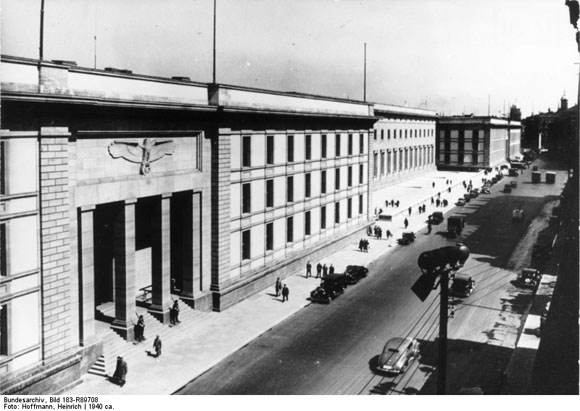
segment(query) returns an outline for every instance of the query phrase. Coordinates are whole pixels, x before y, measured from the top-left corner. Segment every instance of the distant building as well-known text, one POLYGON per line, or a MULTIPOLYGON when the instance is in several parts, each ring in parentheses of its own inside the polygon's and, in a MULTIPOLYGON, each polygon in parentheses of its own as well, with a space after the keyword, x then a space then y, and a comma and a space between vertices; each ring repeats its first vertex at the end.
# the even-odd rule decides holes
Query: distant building
POLYGON ((552 145, 551 138, 551 124, 557 119, 558 115, 557 113, 568 110, 568 101, 564 96, 560 100, 560 105, 558 111, 555 112, 550 109, 546 112, 529 116, 522 121, 523 128, 522 143, 522 147, 539 150, 543 148, 548 149, 552 145))
POLYGON ((468 170, 483 169, 491 169, 507 162, 509 158, 520 154, 521 132, 521 122, 501 118, 489 117, 461 116, 439 117, 437 124, 437 147, 436 152, 438 169, 464 169, 468 170))

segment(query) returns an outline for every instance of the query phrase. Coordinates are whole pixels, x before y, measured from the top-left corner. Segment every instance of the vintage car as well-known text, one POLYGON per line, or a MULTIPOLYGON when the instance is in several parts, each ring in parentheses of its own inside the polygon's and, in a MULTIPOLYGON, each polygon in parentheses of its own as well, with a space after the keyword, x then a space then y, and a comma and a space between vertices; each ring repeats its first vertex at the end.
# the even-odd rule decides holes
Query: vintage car
POLYGON ((333 299, 343 293, 346 286, 346 282, 347 278, 344 274, 332 274, 328 275, 321 280, 321 284, 316 289, 311 292, 310 299, 311 301, 316 302, 329 303, 333 299))
POLYGON ((464 206, 466 203, 465 199, 463 198, 459 198, 456 203, 457 206, 464 206))
POLYGON ((320 303, 330 303, 331 300, 337 296, 332 297, 332 294, 322 287, 319 286, 314 290, 310 293, 310 301, 320 303))
POLYGON ((347 280, 349 284, 353 284, 357 283, 360 279, 365 278, 367 275, 369 270, 365 267, 363 266, 351 265, 347 265, 345 272, 346 277, 347 275, 347 280))
POLYGON ((413 242, 415 242, 414 241, 416 237, 414 232, 403 232, 401 238, 397 240, 398 244, 403 245, 407 245, 413 242))
POLYGON ((511 181, 510 185, 511 183, 512 188, 517 188, 518 184, 517 181, 511 181))
POLYGON ((483 189, 482 187, 481 193, 484 194, 491 194, 491 191, 489 187, 484 187, 483 189))
POLYGON ((512 189, 512 188, 511 184, 505 184, 503 192, 506 193, 511 193, 512 189))
POLYGON ((471 196, 468 194, 464 194, 464 199, 466 203, 470 201, 471 200, 471 196))
POLYGON ((419 344, 416 339, 409 337, 403 338, 397 337, 389 340, 384 347, 383 351, 379 356, 376 369, 380 372, 395 373, 403 373, 414 360, 419 357, 419 344))
POLYGON ((479 190, 475 189, 471 190, 469 194, 471 198, 477 198, 479 194, 479 190))
POLYGON ((536 288, 539 284, 542 276, 539 270, 535 269, 527 268, 522 270, 522 271, 518 276, 516 282, 518 286, 523 287, 532 288, 536 288))
POLYGON ((475 282, 470 275, 459 273, 455 274, 450 288, 450 294, 455 297, 466 298, 470 296, 473 291, 475 286, 475 282))
POLYGON ((444 221, 444 217, 443 212, 439 211, 436 211, 429 215, 428 220, 431 224, 439 224, 444 221))
POLYGON ((509 170, 509 174, 507 175, 517 177, 519 175, 517 170, 512 168, 512 169, 509 170))
POLYGON ((335 274, 330 274, 322 278, 321 282, 321 286, 326 287, 337 290, 339 292, 344 291, 347 287, 349 283, 347 274, 333 273, 335 274))

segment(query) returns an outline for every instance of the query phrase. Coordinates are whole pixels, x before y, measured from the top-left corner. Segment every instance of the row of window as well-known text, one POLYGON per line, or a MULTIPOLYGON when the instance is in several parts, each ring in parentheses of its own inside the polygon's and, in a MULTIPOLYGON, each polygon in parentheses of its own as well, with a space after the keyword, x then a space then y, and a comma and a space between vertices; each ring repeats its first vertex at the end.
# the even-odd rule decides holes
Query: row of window
MULTIPOLYGON (((330 153, 328 149, 328 143, 329 136, 323 133, 320 138, 320 152, 321 158, 339 157, 345 154, 342 151, 342 134, 334 134, 334 153, 330 153)), ((252 167, 252 136, 242 136, 242 167, 252 167)), ((347 147, 346 155, 364 154, 364 134, 359 134, 357 151, 355 154, 354 137, 351 132, 347 137, 347 147)), ((275 141, 274 136, 270 135, 266 137, 266 165, 274 165, 275 141)), ((295 161, 295 135, 286 135, 286 160, 289 164, 295 161)), ((312 160, 313 156, 313 140, 312 135, 305 135, 304 148, 304 156, 305 160, 312 160)))
MULTIPOLYGON (((241 237, 242 243, 242 260, 247 260, 251 258, 251 229, 242 231, 241 237)), ((265 238, 265 245, 266 251, 274 251, 274 237, 275 233, 274 226, 274 222, 266 223, 265 238)), ((286 217, 286 244, 294 243, 294 217, 286 217)), ((312 235, 312 220, 311 211, 304 212, 304 236, 312 235)), ((320 207, 320 229, 323 230, 327 228, 327 206, 320 207)), ((340 202, 334 203, 334 223, 338 225, 341 221, 340 202)), ((353 198, 347 198, 347 213, 346 218, 349 219, 353 218, 353 198)), ((364 206, 363 195, 358 195, 358 215, 362 215, 364 206)))
MULTIPOLYGON (((252 198, 251 182, 242 184, 242 213, 251 213, 251 196, 252 198)), ((274 179, 266 179, 266 208, 274 207, 275 188, 274 179)), ((286 202, 290 203, 294 202, 295 187, 294 182, 294 176, 288 176, 286 179, 286 202)), ((312 194, 312 173, 306 173, 304 183, 304 194, 305 198, 311 198, 312 194)), ((326 194, 328 190, 327 183, 327 174, 328 170, 322 170, 320 173, 320 194, 326 194)), ((337 191, 341 189, 341 169, 337 167, 334 171, 334 190, 337 191)), ((347 187, 353 187, 353 166, 348 166, 347 171, 347 187)), ((364 165, 359 163, 359 172, 358 185, 364 184, 364 165)))
MULTIPOLYGON (((425 137, 431 137, 435 134, 433 129, 398 129, 387 129, 387 139, 391 139, 391 131, 394 139, 398 138, 405 138, 412 137, 410 138, 425 137)), ((378 134, 380 131, 380 139, 383 140, 385 139, 385 129, 379 129, 381 130, 374 129, 374 140, 378 140, 378 134)))
POLYGON ((379 152, 373 152, 373 158, 374 162, 373 169, 373 177, 377 177, 379 174, 379 166, 380 168, 380 174, 385 176, 385 169, 387 174, 394 172, 401 171, 430 164, 433 162, 433 149, 430 145, 429 147, 418 147, 407 149, 401 149, 390 151, 380 151, 380 161, 379 158, 379 152))

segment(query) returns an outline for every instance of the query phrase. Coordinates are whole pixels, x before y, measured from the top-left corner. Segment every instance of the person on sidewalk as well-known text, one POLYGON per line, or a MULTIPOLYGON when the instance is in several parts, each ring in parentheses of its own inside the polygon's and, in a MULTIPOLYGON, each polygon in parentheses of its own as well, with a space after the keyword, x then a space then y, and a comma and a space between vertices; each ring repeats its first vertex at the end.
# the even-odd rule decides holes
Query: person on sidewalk
POLYGON ((435 182, 432 182, 432 187, 435 188, 435 182))
POLYGON ((112 378, 112 382, 121 386, 122 387, 125 385, 126 381, 126 377, 128 369, 127 363, 124 361, 123 357, 119 356, 118 355, 115 371, 112 378))
POLYGON ((180 322, 178 318, 179 312, 179 307, 178 300, 174 300, 173 305, 170 309, 170 324, 175 325, 180 322))
POLYGON ((278 297, 282 288, 282 284, 279 277, 278 277, 275 284, 275 296, 278 297))
POLYGON ((153 347, 155 351, 155 357, 158 358, 160 357, 162 350, 162 342, 158 334, 154 340, 153 347))
POLYGON ((307 278, 311 277, 312 273, 311 275, 311 268, 312 266, 310 261, 308 261, 306 267, 306 278, 307 278))
POLYGON ((321 277, 322 267, 321 263, 319 262, 317 265, 317 271, 316 278, 320 278, 321 277))
POLYGON ((404 219, 404 224, 406 230, 408 227, 409 223, 407 218, 404 219))
POLYGON ((282 289, 282 302, 288 301, 289 293, 289 289, 285 283, 282 289))
POLYGON ((135 340, 139 342, 141 342, 145 339, 144 334, 145 324, 143 315, 138 315, 138 321, 136 325, 134 327, 135 340))
POLYGON ((326 264, 326 262, 323 266, 323 278, 327 276, 328 274, 328 268, 326 264))
POLYGON ((332 263, 329 268, 329 273, 330 275, 334 274, 334 267, 332 263))
POLYGON ((429 235, 432 231, 432 226, 430 222, 428 222, 428 233, 429 235))
POLYGON ((412 211, 412 207, 409 207, 408 210, 409 217, 411 215, 412 211))

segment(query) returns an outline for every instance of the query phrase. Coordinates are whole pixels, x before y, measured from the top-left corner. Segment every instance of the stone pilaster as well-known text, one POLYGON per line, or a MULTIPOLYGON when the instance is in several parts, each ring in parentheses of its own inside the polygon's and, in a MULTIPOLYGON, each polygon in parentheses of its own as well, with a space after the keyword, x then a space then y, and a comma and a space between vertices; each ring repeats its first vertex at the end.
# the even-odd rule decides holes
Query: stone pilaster
POLYGON ((124 201, 116 217, 114 224, 114 242, 115 270, 115 319, 111 327, 124 338, 131 342, 134 338, 133 320, 135 317, 135 297, 136 293, 135 286, 135 213, 136 199, 124 201))
POLYGON ((39 188, 41 268, 42 274, 42 325, 43 359, 47 360, 53 357, 60 356, 72 347, 71 334, 72 323, 71 318, 70 237, 70 222, 68 172, 68 139, 70 135, 67 128, 42 127, 40 135, 40 150, 39 154, 40 170, 39 188))
POLYGON ((79 281, 80 335, 80 343, 82 347, 94 342, 95 332, 94 314, 95 310, 94 289, 94 230, 94 215, 95 205, 78 208, 78 221, 79 233, 78 237, 79 247, 79 261, 78 265, 79 281))
POLYGON ((152 259, 152 303, 148 311, 163 323, 169 322, 169 309, 172 302, 170 291, 171 277, 170 264, 171 256, 170 217, 171 208, 170 206, 171 194, 163 194, 156 203, 153 215, 153 236, 152 259))

